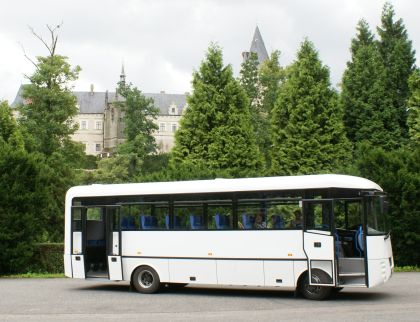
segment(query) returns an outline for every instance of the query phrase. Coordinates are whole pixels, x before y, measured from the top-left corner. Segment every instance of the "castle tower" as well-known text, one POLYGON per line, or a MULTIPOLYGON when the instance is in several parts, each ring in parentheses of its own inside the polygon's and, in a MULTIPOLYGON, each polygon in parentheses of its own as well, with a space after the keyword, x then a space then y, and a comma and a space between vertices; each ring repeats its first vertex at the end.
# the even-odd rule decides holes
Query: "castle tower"
POLYGON ((247 60, 250 54, 250 52, 256 53, 258 57, 259 65, 263 64, 261 63, 263 62, 269 58, 265 45, 258 27, 257 25, 256 27, 253 38, 251 44, 249 52, 244 52, 242 53, 243 59, 245 62, 247 60))

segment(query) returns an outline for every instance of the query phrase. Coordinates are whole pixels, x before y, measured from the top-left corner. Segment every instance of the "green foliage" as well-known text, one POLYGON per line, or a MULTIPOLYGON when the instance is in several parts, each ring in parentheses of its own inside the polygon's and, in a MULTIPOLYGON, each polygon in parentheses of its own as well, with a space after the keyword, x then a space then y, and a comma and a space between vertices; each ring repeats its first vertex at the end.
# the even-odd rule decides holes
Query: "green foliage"
POLYGON ((180 127, 175 136, 175 145, 172 151, 170 163, 173 170, 177 170, 181 167, 196 167, 210 171, 219 171, 226 172, 233 176, 247 176, 257 174, 262 167, 262 157, 254 138, 248 99, 238 82, 233 78, 231 66, 223 66, 221 49, 215 45, 211 45, 208 50, 206 58, 202 63, 198 72, 193 73, 193 93, 188 99, 188 107, 181 121, 180 127))
POLYGON ((368 142, 374 146, 390 149, 400 146, 401 141, 401 130, 398 121, 397 111, 392 104, 386 89, 387 80, 386 72, 378 49, 374 41, 374 37, 370 31, 367 23, 362 19, 357 26, 357 36, 352 40, 351 49, 352 56, 351 61, 347 63, 347 68, 344 73, 342 84, 341 103, 344 110, 344 120, 347 136, 353 143, 368 142))
POLYGON ((57 40, 56 29, 60 26, 54 29, 49 28, 51 39, 51 44, 47 44, 42 38, 33 32, 48 50, 48 55, 44 57, 39 56, 34 63, 35 69, 34 73, 28 77, 30 84, 24 86, 23 91, 24 104, 19 107, 19 122, 21 131, 24 138, 26 150, 30 153, 43 155, 43 173, 44 187, 49 193, 44 197, 45 201, 43 229, 46 240, 54 241, 63 239, 63 226, 64 200, 66 191, 76 182, 76 178, 74 169, 81 168, 85 159, 83 144, 73 142, 69 136, 77 130, 77 125, 74 124, 73 119, 77 114, 76 99, 72 92, 71 83, 77 79, 81 67, 72 68, 68 62, 67 57, 56 54, 57 40))
MULTIPOLYGON (((54 273, 56 274, 64 272, 64 265, 63 261, 64 245, 63 243, 40 243, 35 245, 34 255, 32 260, 31 269, 32 272, 46 273, 50 274, 54 273)), ((36 277, 36 275, 33 276, 36 277)))
POLYGON ((6 101, 0 101, 0 142, 7 144, 14 147, 18 149, 24 149, 24 143, 22 135, 18 128, 17 124, 15 120, 12 115, 12 111, 10 107, 6 101))
MULTIPOLYGON (((244 61, 241 66, 240 75, 239 81, 247 96, 249 100, 251 106, 255 108, 258 112, 260 104, 260 89, 258 69, 259 62, 258 61, 258 56, 255 52, 251 52, 247 60, 244 61)), ((252 115, 252 109, 251 112, 252 115)))
POLYGON ((124 113, 124 131, 126 142, 119 149, 119 153, 134 153, 143 159, 148 154, 156 152, 156 143, 152 133, 159 129, 154 122, 159 112, 159 111, 154 105, 153 99, 147 98, 135 87, 133 87, 131 83, 119 82, 118 93, 124 98, 124 102, 119 103, 120 107, 124 113))
POLYGON ((409 130, 409 136, 412 143, 417 146, 420 146, 420 72, 417 68, 411 76, 409 80, 409 86, 411 95, 408 101, 408 105, 409 109, 408 114, 408 119, 407 119, 409 130))
POLYGON ((387 192, 389 200, 389 212, 388 221, 390 225, 394 254, 394 258, 397 265, 419 265, 420 261, 420 250, 418 246, 420 243, 420 228, 419 224, 420 212, 420 148, 417 147, 412 150, 403 148, 396 150, 386 152, 380 148, 373 149, 368 145, 361 145, 357 153, 358 159, 356 163, 359 175, 370 179, 376 182, 387 192))
POLYGON ((266 163, 266 167, 268 170, 271 166, 270 152, 271 148, 270 125, 271 114, 278 96, 281 82, 284 80, 284 70, 279 64, 280 51, 275 51, 271 53, 270 58, 264 61, 261 66, 259 72, 259 77, 261 92, 261 100, 260 115, 262 115, 259 123, 254 123, 258 130, 256 131, 258 146, 259 144, 260 149, 264 155, 266 163))
POLYGON ((271 112, 276 102, 281 83, 284 79, 285 75, 285 70, 281 67, 279 61, 280 51, 276 51, 272 52, 269 59, 265 60, 262 64, 259 71, 259 77, 262 89, 262 109, 267 115, 271 115, 271 112))
POLYGON ((394 272, 420 272, 420 267, 418 266, 400 266, 402 267, 397 266, 395 267, 394 268, 394 272))
POLYGON ((0 221, 0 274, 25 271, 33 253, 34 243, 41 240, 45 226, 47 213, 46 208, 48 207, 47 203, 50 197, 47 187, 48 185, 45 176, 46 168, 44 165, 45 161, 44 157, 38 154, 28 153, 22 149, 17 149, 13 146, 0 141, 0 221))
POLYGON ((27 103, 19 107, 20 117, 20 123, 27 128, 33 139, 34 146, 30 147, 31 150, 40 152, 48 156, 61 149, 68 144, 69 136, 76 131, 77 125, 73 124, 73 118, 77 115, 76 98, 72 93, 71 88, 68 83, 77 79, 80 69, 78 66, 72 69, 67 61, 67 57, 54 54, 46 57, 37 57, 36 70, 33 75, 28 77, 30 84, 24 86, 23 97, 27 103))
POLYGON ((312 43, 306 39, 302 44, 297 56, 297 60, 287 69, 286 79, 280 89, 278 99, 272 113, 272 131, 271 172, 276 175, 309 174, 333 171, 348 161, 349 143, 345 136, 342 120, 342 112, 338 105, 337 94, 330 86, 329 71, 327 67, 323 66, 312 43))
POLYGON ((391 4, 386 3, 383 8, 381 19, 381 26, 377 28, 378 33, 380 38, 378 42, 378 46, 386 71, 386 92, 388 96, 397 112, 397 119, 399 123, 403 137, 407 137, 407 100, 410 94, 408 83, 408 79, 415 67, 415 52, 412 48, 412 42, 408 39, 408 35, 402 19, 395 20, 395 13, 391 4))

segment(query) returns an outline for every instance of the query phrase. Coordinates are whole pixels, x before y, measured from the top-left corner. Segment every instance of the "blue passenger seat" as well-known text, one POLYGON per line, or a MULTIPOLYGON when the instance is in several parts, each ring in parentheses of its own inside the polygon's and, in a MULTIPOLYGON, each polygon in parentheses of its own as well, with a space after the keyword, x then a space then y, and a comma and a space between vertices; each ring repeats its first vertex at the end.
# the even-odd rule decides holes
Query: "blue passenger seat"
POLYGON ((200 215, 196 215, 192 214, 190 216, 190 222, 191 228, 192 230, 203 229, 204 227, 203 220, 201 216, 200 215))
POLYGON ((272 219, 273 225, 272 229, 283 229, 284 227, 284 220, 282 216, 278 215, 273 215, 271 221, 272 219))
POLYGON ((147 215, 140 215, 142 228, 145 230, 157 229, 157 218, 153 216, 147 215))
POLYGON ((122 217, 121 224, 121 230, 135 230, 136 228, 135 224, 134 217, 128 216, 124 216, 126 217, 122 217))
POLYGON ((230 227, 229 216, 227 215, 216 214, 215 217, 216 228, 221 230, 224 229, 229 229, 230 227))
POLYGON ((355 254, 359 255, 361 258, 364 254, 364 244, 363 227, 360 225, 357 229, 355 233, 354 243, 355 249, 355 254))
MULTIPOLYGON (((175 229, 179 229, 181 228, 180 221, 180 217, 178 216, 174 216, 174 227, 175 229)), ((165 220, 166 228, 169 229, 170 227, 170 220, 169 215, 167 215, 165 216, 165 220)))
POLYGON ((252 229, 255 221, 255 217, 250 215, 248 215, 245 213, 243 214, 242 215, 242 222, 244 229, 252 229))

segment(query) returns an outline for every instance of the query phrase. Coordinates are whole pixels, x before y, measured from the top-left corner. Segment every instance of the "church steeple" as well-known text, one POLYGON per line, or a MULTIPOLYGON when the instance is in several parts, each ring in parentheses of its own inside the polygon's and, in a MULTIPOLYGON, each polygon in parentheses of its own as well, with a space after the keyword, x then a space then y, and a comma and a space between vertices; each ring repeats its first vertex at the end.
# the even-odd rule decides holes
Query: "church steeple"
POLYGON ((122 63, 122 65, 120 77, 120 82, 124 84, 125 84, 126 79, 125 79, 126 77, 124 69, 124 63, 122 63))
POLYGON ((263 64, 261 63, 263 62, 269 58, 266 48, 259 29, 257 25, 256 27, 249 52, 245 52, 244 51, 243 56, 245 62, 248 58, 250 52, 256 53, 258 57, 259 65, 263 64))

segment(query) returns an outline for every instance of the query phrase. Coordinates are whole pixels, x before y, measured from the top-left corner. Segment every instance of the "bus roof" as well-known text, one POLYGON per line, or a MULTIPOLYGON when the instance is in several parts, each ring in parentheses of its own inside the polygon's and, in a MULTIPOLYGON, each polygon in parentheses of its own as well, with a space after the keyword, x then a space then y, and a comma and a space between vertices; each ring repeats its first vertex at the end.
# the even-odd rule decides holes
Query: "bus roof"
POLYGON ((370 190, 383 191, 381 187, 375 183, 367 179, 359 177, 345 175, 327 174, 319 175, 286 176, 276 177, 245 178, 235 179, 223 179, 203 180, 164 182, 144 183, 112 184, 96 184, 85 186, 76 186, 69 189, 66 197, 71 199, 75 197, 95 197, 118 196, 143 195, 183 194, 196 193, 238 192, 255 191, 296 190, 336 188, 363 190, 370 190))

